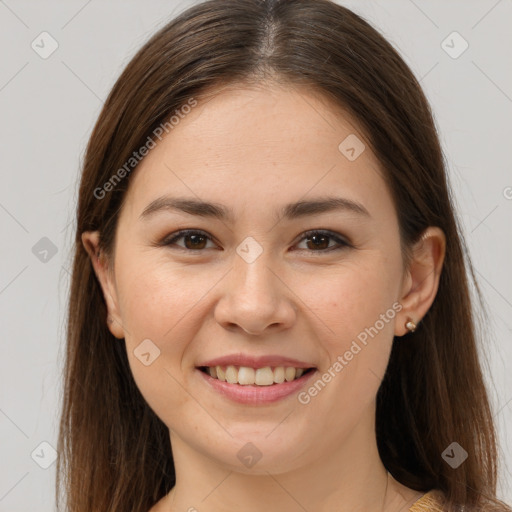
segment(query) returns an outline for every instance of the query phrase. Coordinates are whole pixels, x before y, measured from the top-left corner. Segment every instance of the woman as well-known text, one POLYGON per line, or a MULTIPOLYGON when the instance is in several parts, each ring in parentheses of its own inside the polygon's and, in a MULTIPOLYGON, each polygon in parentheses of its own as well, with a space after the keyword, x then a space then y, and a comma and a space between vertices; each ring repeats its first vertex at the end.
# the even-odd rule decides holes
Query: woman
POLYGON ((211 0, 192 7, 163 28, 132 59, 113 88, 89 141, 81 180, 70 305, 64 399, 59 444, 57 492, 63 486, 68 511, 290 511, 511 510, 496 498, 497 453, 494 426, 480 366, 466 272, 471 267, 453 210, 441 149, 429 105, 414 75, 390 44, 369 24, 349 10, 327 0, 211 0))

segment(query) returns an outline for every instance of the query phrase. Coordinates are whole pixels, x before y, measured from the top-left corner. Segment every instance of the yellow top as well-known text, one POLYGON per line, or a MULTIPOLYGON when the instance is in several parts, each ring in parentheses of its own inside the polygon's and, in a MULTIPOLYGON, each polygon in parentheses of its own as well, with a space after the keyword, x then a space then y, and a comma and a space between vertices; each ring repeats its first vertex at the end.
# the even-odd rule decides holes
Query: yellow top
POLYGON ((415 502, 409 510, 411 512, 444 512, 444 509, 442 507, 442 492, 434 489, 430 491, 423 495, 420 499, 415 502))

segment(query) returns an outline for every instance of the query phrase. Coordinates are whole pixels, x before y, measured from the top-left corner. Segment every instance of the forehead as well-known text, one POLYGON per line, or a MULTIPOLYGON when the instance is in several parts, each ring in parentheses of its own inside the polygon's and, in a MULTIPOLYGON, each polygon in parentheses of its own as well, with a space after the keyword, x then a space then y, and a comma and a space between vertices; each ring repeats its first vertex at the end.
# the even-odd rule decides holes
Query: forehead
POLYGON ((245 209, 250 204, 275 200, 282 204, 311 194, 320 195, 337 191, 354 200, 375 202, 373 195, 386 192, 378 161, 364 141, 364 135, 352 117, 338 106, 305 88, 273 86, 246 86, 227 88, 206 99, 198 99, 197 105, 182 115, 172 129, 142 161, 132 176, 126 202, 135 213, 140 214, 148 202, 163 194, 194 196, 223 203, 229 198, 234 209, 245 209))

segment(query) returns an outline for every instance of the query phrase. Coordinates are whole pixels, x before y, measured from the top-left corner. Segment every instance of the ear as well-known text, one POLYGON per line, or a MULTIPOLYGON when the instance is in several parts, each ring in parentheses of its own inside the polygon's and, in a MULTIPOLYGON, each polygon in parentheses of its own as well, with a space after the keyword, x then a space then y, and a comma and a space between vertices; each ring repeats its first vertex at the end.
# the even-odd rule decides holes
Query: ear
POLYGON ((410 319, 417 325, 426 314, 431 306, 436 296, 445 255, 446 245, 446 238, 443 231, 438 227, 430 227, 425 230, 420 240, 414 245, 412 257, 404 278, 400 302, 403 308, 397 316, 397 321, 395 325, 395 336, 402 336, 410 331, 404 326, 410 319))
POLYGON ((108 313, 108 319, 107 324, 111 333, 117 338, 122 339, 125 337, 119 310, 117 294, 114 279, 113 272, 110 271, 107 256, 99 251, 99 231, 88 231, 82 233, 81 238, 84 246, 90 258, 97 278, 101 286, 107 307, 108 313))

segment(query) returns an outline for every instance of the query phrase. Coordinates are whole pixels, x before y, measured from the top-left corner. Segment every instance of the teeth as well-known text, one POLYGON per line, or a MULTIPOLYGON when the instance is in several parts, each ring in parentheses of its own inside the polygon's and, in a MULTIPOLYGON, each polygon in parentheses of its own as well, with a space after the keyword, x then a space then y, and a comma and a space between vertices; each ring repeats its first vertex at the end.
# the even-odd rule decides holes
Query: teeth
POLYGON ((302 376, 305 370, 303 368, 285 367, 280 366, 275 368, 267 367, 255 369, 248 367, 237 367, 230 365, 224 368, 220 366, 212 367, 207 367, 207 373, 212 377, 222 381, 226 381, 231 384, 267 386, 275 384, 279 384, 285 381, 290 382, 302 376))
POLYGON ((276 367, 274 370, 274 382, 277 383, 283 383, 285 379, 285 369, 282 367, 276 367))
POLYGON ((220 366, 215 367, 215 368, 217 376, 218 379, 222 381, 226 381, 226 378, 225 373, 220 366))
POLYGON ((228 366, 225 373, 226 381, 229 383, 233 384, 238 382, 238 373, 235 367, 233 366, 228 366))
POLYGON ((255 375, 255 385, 265 386, 274 384, 274 373, 270 367, 263 367, 265 368, 260 368, 256 370, 255 375))
MULTIPOLYGON (((256 372, 253 368, 245 367, 240 367, 238 371, 238 377, 237 381, 239 384, 246 385, 250 385, 255 383, 255 376, 256 372)), ((231 368, 235 368, 233 367, 231 366, 231 368)), ((236 368, 235 371, 236 373, 236 368)))
POLYGON ((291 367, 287 367, 285 370, 285 380, 289 382, 295 379, 296 372, 295 368, 291 367))

